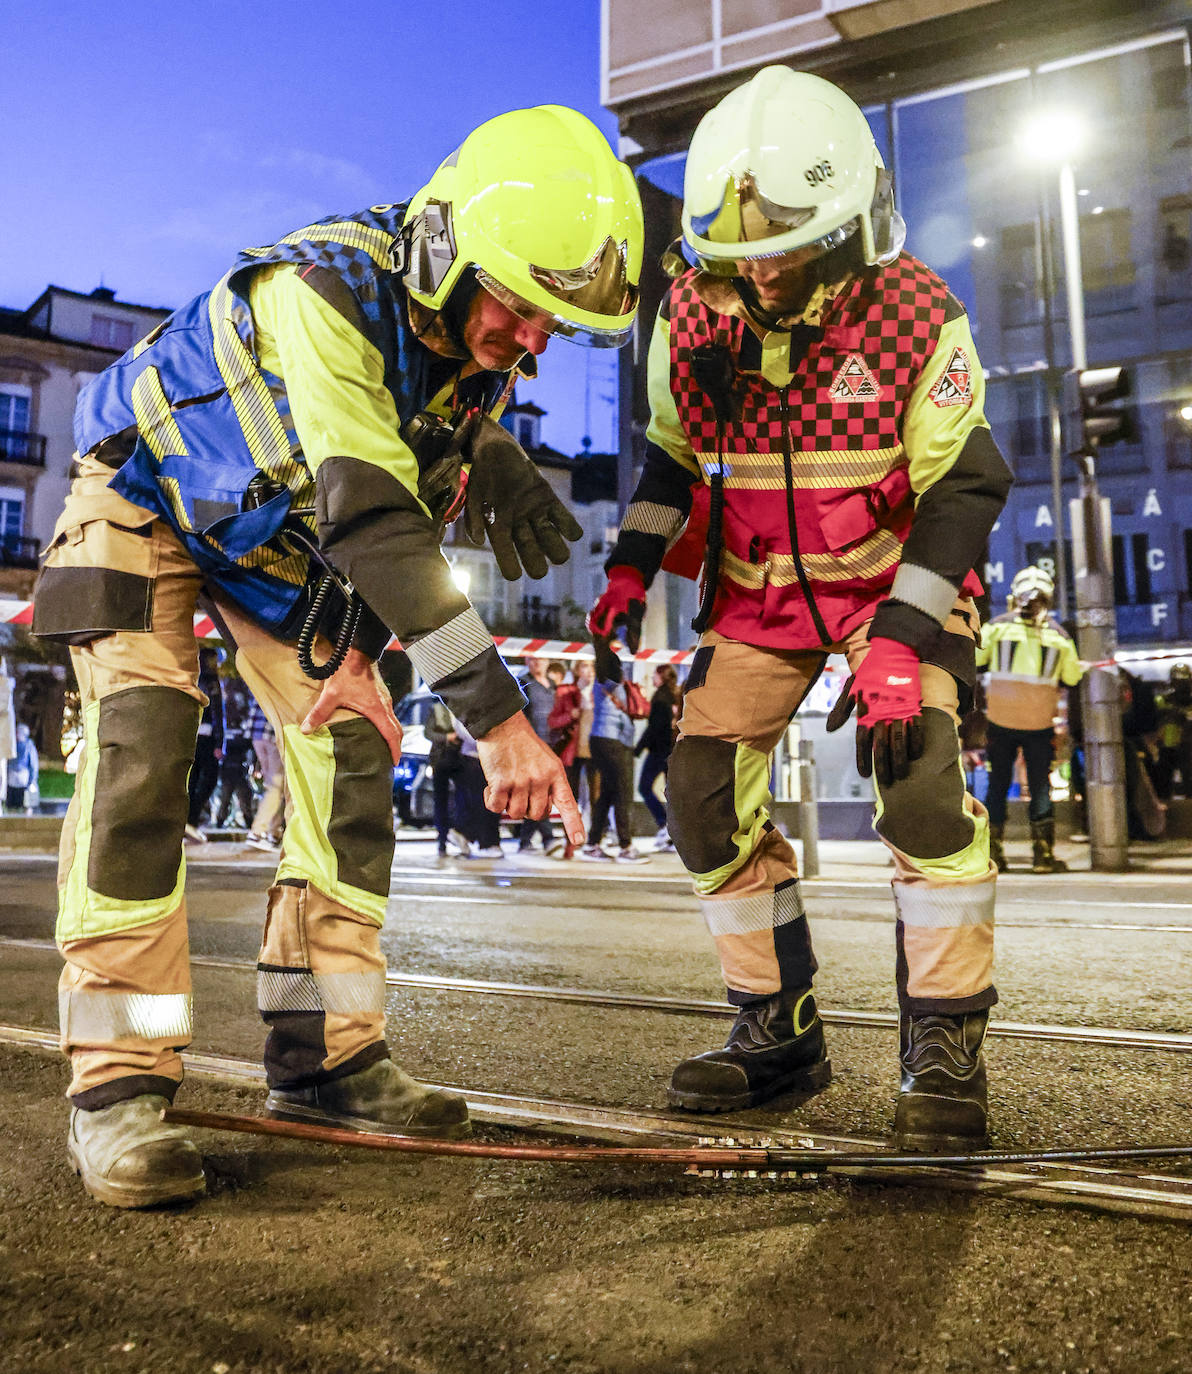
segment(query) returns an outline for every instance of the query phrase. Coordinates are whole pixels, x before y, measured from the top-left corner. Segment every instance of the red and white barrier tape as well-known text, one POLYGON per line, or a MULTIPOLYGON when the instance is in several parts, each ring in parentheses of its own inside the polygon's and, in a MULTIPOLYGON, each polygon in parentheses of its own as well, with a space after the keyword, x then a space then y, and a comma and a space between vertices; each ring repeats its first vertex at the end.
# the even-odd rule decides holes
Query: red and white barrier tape
MULTIPOLYGON (((500 653, 505 657, 519 658, 531 655, 554 659, 569 660, 594 657, 592 645, 584 641, 565 641, 551 639, 500 635, 493 638, 500 653)), ((680 666, 690 664, 694 650, 678 651, 667 648, 642 648, 632 657, 635 662, 652 665, 665 664, 680 666)), ((32 621, 32 602, 0 599, 0 622, 28 626, 32 621)), ((219 633, 209 616, 199 613, 194 616, 195 637, 219 639, 219 633)), ((395 636, 387 647, 392 649, 401 648, 400 643, 395 636)))

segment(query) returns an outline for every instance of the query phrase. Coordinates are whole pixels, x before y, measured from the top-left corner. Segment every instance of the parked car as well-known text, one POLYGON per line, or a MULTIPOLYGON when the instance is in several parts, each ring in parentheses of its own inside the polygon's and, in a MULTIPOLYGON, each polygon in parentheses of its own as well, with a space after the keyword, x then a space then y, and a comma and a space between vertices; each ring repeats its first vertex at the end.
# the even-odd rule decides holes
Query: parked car
POLYGON ((409 826, 432 826, 434 818, 432 774, 428 761, 430 746, 427 724, 437 698, 425 688, 403 696, 395 709, 397 717, 403 728, 402 755, 394 770, 393 791, 394 808, 401 824, 409 826))

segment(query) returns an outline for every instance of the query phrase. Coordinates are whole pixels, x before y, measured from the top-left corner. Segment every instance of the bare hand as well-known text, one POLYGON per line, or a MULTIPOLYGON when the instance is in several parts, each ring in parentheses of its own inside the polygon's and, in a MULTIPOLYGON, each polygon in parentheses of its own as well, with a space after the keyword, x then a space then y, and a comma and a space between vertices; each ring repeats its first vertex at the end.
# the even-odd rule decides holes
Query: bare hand
POLYGON ((399 762, 401 755, 402 727, 394 715, 391 696, 373 662, 358 650, 350 648, 342 665, 324 684, 319 697, 301 725, 302 734, 310 734, 328 722, 337 710, 351 711, 371 721, 385 739, 395 765, 399 762))
POLYGON ((506 812, 514 819, 541 819, 548 815, 552 803, 557 807, 568 838, 574 846, 583 844, 585 835, 582 819, 559 758, 534 731, 524 715, 519 712, 477 740, 480 761, 488 784, 485 791, 485 803, 488 809, 499 814, 506 812))

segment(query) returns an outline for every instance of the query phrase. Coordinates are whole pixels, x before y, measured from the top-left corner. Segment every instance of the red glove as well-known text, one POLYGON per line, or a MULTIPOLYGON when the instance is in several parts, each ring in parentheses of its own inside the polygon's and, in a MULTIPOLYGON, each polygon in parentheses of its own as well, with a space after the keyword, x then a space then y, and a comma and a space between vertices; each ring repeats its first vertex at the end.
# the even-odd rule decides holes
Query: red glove
POLYGON ((857 765, 863 778, 876 774, 879 785, 887 787, 909 775, 911 763, 923 753, 922 699, 919 674, 920 660, 914 650, 898 641, 877 637, 872 640, 870 649, 846 690, 857 706, 857 765))
POLYGON ((642 621, 646 604, 645 580, 639 570, 627 565, 617 565, 609 570, 607 587, 594 605, 587 618, 587 627, 592 634, 606 639, 611 638, 617 626, 623 623, 625 627, 624 640, 630 651, 636 653, 640 646, 642 621))

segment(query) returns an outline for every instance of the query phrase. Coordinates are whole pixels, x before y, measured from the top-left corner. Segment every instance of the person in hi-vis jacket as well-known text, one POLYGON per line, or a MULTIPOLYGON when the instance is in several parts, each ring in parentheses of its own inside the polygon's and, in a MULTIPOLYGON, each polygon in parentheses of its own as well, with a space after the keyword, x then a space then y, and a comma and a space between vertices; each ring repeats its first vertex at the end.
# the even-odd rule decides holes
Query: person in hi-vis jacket
POLYGON ((669 833, 693 880, 737 1016, 724 1048, 682 1060, 670 1080, 670 1104, 690 1111, 732 1111, 789 1091, 818 1092, 831 1076, 812 986, 815 961, 792 848, 768 817, 770 754, 831 654, 844 655, 854 676, 841 706, 857 705, 859 766, 876 780, 878 832, 894 856, 901 1079, 894 1128, 904 1147, 969 1146, 987 1134, 986 1080, 981 1048, 995 994, 992 975, 994 884, 985 811, 964 791, 956 724, 972 693, 977 620, 971 575, 1012 481, 983 415, 984 382, 964 307, 936 274, 903 250, 904 226, 894 207, 891 181, 861 110, 834 85, 811 75, 771 66, 725 97, 698 125, 686 162, 682 245, 669 255, 676 276, 661 305, 647 356, 651 420, 644 469, 607 564, 608 585, 588 619, 595 635, 624 623, 632 647, 648 587, 661 566, 703 565, 703 600, 693 628, 700 632, 669 772, 669 833))
POLYGON ((280 1116, 362 1129, 457 1136, 469 1130, 464 1099, 419 1085, 391 1060, 384 1022, 385 962, 380 946, 393 850, 391 787, 402 734, 374 661, 395 633, 420 675, 476 737, 492 810, 539 818, 554 803, 575 842, 583 830, 559 760, 523 717, 524 698, 439 550, 446 523, 461 516, 471 540, 488 539, 504 577, 544 576, 582 530, 497 418, 515 383, 555 334, 606 347, 624 342, 634 321, 642 242, 640 203, 632 176, 588 119, 562 106, 543 106, 498 116, 469 135, 410 201, 332 217, 240 254, 214 288, 182 307, 82 390, 76 411, 74 480, 36 588, 34 632, 71 645, 88 741, 64 841, 57 939, 66 961, 60 988, 62 1044, 72 1066, 69 1155, 90 1193, 115 1206, 141 1206, 202 1192, 201 1158, 185 1134, 158 1119, 178 1087, 192 1024, 182 850, 187 778, 201 706, 192 620, 200 593, 277 734, 291 801, 258 964, 257 1001, 266 1025, 267 1109, 280 1116), (309 675, 341 659, 322 686, 309 675))

